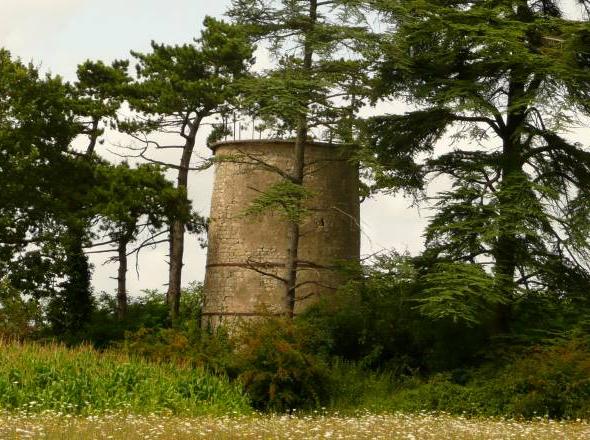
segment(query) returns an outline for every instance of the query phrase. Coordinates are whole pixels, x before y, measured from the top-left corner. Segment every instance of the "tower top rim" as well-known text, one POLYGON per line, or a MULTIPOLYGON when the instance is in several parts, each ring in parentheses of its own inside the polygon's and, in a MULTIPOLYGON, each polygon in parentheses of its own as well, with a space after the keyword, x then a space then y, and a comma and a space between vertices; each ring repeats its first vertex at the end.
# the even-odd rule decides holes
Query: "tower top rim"
MULTIPOLYGON (((223 146, 238 145, 242 146, 255 145, 269 145, 286 146, 293 145, 295 142, 294 138, 290 140, 286 139, 249 139, 245 140, 234 140, 220 141, 210 144, 209 148, 215 153, 218 148, 223 146)), ((306 146, 313 146, 325 148, 337 148, 351 146, 354 144, 339 143, 335 142, 306 141, 306 146)))

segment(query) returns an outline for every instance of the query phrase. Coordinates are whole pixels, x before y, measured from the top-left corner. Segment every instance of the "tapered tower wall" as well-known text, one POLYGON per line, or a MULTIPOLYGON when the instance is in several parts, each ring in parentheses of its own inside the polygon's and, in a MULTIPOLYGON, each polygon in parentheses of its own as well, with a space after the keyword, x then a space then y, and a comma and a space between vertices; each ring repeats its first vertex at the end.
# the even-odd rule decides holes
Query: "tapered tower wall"
MULTIPOLYGON (((204 324, 213 326, 234 321, 240 317, 257 316, 262 312, 280 314, 284 312, 285 284, 274 276, 286 278, 285 265, 288 247, 287 222, 277 210, 254 215, 244 214, 255 198, 283 179, 276 170, 291 170, 294 145, 291 141, 261 140, 257 141, 232 141, 215 144, 212 148, 217 159, 208 232, 208 249, 206 274, 204 286, 205 300, 203 312, 204 324)), ((305 203, 308 213, 302 223, 299 250, 300 265, 298 269, 295 313, 299 312, 322 295, 332 293, 344 280, 344 274, 335 268, 345 262, 358 262, 360 250, 359 206, 359 180, 358 167, 350 158, 350 150, 333 144, 307 143, 305 150, 305 168, 304 187, 313 194, 305 203)))

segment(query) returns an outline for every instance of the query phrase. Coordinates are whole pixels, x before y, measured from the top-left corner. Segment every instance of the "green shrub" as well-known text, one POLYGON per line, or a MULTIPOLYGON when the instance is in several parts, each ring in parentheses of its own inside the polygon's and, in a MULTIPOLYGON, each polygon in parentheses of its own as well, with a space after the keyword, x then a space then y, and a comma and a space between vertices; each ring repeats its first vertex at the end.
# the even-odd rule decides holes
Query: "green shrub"
MULTIPOLYGON (((96 348, 104 348, 121 341, 125 338, 126 333, 134 333, 144 328, 149 329, 158 329, 170 327, 168 307, 166 303, 165 293, 154 290, 144 290, 141 296, 128 298, 127 317, 121 321, 117 316, 116 296, 104 293, 96 299, 96 307, 87 326, 78 336, 78 342, 83 341, 92 343, 96 348)), ((176 325, 179 327, 183 327, 199 320, 201 311, 203 297, 201 283, 192 283, 182 290, 180 306, 180 315, 176 325)))
POLYGON ((41 308, 39 302, 32 298, 24 298, 18 290, 13 288, 7 280, 0 279, 0 338, 11 339, 22 339, 31 336, 37 332, 42 325, 42 318, 41 308))
POLYGON ((557 345, 548 347, 534 347, 503 365, 498 362, 487 364, 476 369, 466 370, 457 370, 433 375, 427 379, 410 378, 387 397, 382 398, 381 404, 384 408, 409 412, 426 411, 443 411, 452 413, 485 416, 502 416, 531 418, 537 416, 547 416, 551 418, 586 418, 590 416, 590 351, 587 345, 578 341, 571 341, 557 345))
POLYGON ((535 348, 506 369, 500 377, 500 386, 507 390, 511 398, 507 408, 510 413, 530 417, 536 415, 546 415, 553 418, 590 417, 590 347, 584 342, 573 340, 555 346, 535 348))
POLYGON ((230 384, 226 379, 214 376, 199 368, 192 368, 175 364, 151 363, 118 353, 99 353, 87 346, 70 349, 57 345, 21 344, 0 342, 0 408, 11 410, 28 410, 36 412, 48 409, 70 413, 88 414, 106 411, 121 410, 137 413, 168 412, 181 415, 224 414, 232 412, 249 413, 249 401, 238 385, 230 384))
POLYGON ((134 332, 128 332, 121 347, 126 353, 140 356, 149 360, 160 362, 168 362, 191 365, 209 370, 219 374, 231 374, 233 361, 233 346, 227 334, 221 329, 215 333, 211 334, 201 329, 198 321, 185 321, 181 326, 173 328, 142 328, 134 332))
POLYGON ((302 321, 295 321, 284 318, 269 317, 244 323, 238 331, 236 341, 235 366, 240 380, 256 408, 277 411, 283 411, 296 408, 308 408, 320 405, 327 401, 330 385, 330 373, 326 363, 318 354, 318 342, 314 327, 302 321))
POLYGON ((320 302, 306 312, 302 318, 311 322, 324 334, 323 339, 329 343, 329 355, 359 363, 368 368, 379 370, 387 370, 397 375, 428 374, 479 363, 483 357, 482 347, 488 346, 488 339, 484 326, 469 325, 463 321, 455 322, 451 319, 433 319, 421 315, 418 309, 421 294, 413 261, 408 256, 393 255, 381 257, 374 266, 365 268, 363 275, 332 295, 327 296, 320 302))

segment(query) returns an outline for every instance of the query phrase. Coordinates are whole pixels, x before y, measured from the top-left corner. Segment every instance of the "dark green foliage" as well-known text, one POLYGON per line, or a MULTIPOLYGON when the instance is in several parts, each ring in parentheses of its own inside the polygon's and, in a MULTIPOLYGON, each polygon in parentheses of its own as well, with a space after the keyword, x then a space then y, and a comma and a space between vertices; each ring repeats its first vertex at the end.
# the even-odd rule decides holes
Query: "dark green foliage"
POLYGON ((2 188, 0 198, 0 276, 7 279, 13 287, 25 294, 35 297, 62 297, 73 303, 65 311, 69 316, 62 320, 62 328, 75 331, 81 327, 91 308, 88 263, 82 249, 86 236, 85 221, 88 211, 87 195, 94 182, 95 176, 90 163, 78 159, 69 150, 73 138, 84 133, 84 126, 78 120, 75 110, 77 102, 71 88, 58 77, 40 77, 35 68, 12 60, 9 53, 4 50, 0 52, 0 142, 0 168, 2 172, 2 188))
POLYGON ((588 377, 590 365, 590 353, 586 344, 575 341, 550 347, 534 347, 509 359, 504 359, 504 366, 493 362, 479 369, 464 369, 436 375, 424 382, 412 380, 400 385, 398 389, 388 398, 384 396, 380 404, 390 410, 415 411, 442 411, 458 414, 481 416, 573 418, 586 418, 590 414, 588 377))
MULTIPOLYGON (((144 355, 148 358, 155 360, 168 360, 167 356, 158 354, 159 350, 155 341, 163 334, 175 334, 176 330, 190 334, 198 332, 199 322, 203 298, 201 284, 195 283, 183 289, 180 307, 179 327, 175 330, 170 329, 166 330, 170 325, 165 294, 154 290, 143 291, 141 296, 134 296, 129 299, 126 316, 122 319, 118 318, 117 307, 117 298, 107 294, 103 294, 97 298, 96 307, 84 332, 80 332, 80 338, 92 344, 98 348, 104 348, 116 345, 123 342, 130 344, 130 352, 144 355), (152 342, 148 342, 150 338, 154 338, 152 342), (135 348, 131 347, 135 343, 135 348)), ((164 348, 175 353, 178 359, 188 358, 183 351, 177 348, 164 348)))
POLYGON ((456 322, 462 321, 469 325, 480 324, 482 318, 491 313, 495 306, 506 303, 506 298, 498 294, 494 278, 485 273, 484 269, 478 265, 453 262, 455 263, 438 263, 420 278, 422 290, 421 295, 415 300, 418 304, 417 309, 422 315, 436 320, 447 319, 456 322))
POLYGON ((78 81, 73 84, 73 93, 76 98, 74 109, 79 118, 79 122, 84 126, 83 132, 88 138, 89 142, 84 155, 89 157, 96 153, 97 143, 102 143, 101 138, 108 123, 115 128, 118 118, 117 112, 122 104, 125 91, 131 79, 127 73, 129 62, 122 60, 116 60, 109 66, 100 61, 92 61, 88 60, 78 66, 77 73, 78 81))
POLYGON ((467 364, 476 364, 483 359, 488 340, 479 321, 484 321, 485 313, 468 303, 463 310, 452 309, 452 313, 447 315, 448 305, 429 302, 430 296, 424 289, 427 280, 418 272, 412 259, 394 254, 380 257, 374 267, 367 267, 362 278, 349 284, 345 289, 311 308, 302 318, 315 324, 321 340, 325 341, 328 354, 358 363, 368 369, 386 370, 395 375, 427 374, 467 364), (477 324, 468 319, 472 313, 477 317, 477 324))
POLYGON ((42 310, 41 306, 37 300, 33 298, 26 299, 5 280, 0 280, 0 339, 15 340, 23 339, 31 336, 38 329, 41 324, 42 316, 42 310))
POLYGON ((103 348, 111 346, 123 340, 127 332, 135 332, 142 328, 159 329, 167 326, 169 322, 167 316, 167 309, 164 294, 149 291, 144 293, 141 297, 129 299, 125 318, 120 320, 117 314, 117 299, 113 296, 105 294, 98 297, 96 309, 93 313, 88 325, 80 337, 91 343, 98 348, 103 348))
MULTIPOLYGON (((459 2, 450 4, 436 0, 420 2, 410 0, 399 2, 368 2, 369 6, 384 14, 393 29, 383 34, 374 99, 403 98, 418 108, 404 115, 379 116, 368 120, 366 138, 370 147, 366 162, 375 169, 375 185, 386 191, 407 190, 417 197, 425 184, 442 175, 450 181, 451 188, 436 195, 436 211, 426 232, 425 271, 436 270, 437 262, 459 264, 448 268, 468 270, 480 293, 453 288, 453 295, 486 296, 486 306, 495 317, 489 321, 489 334, 509 333, 515 304, 522 295, 551 293, 560 297, 568 296, 564 286, 581 291, 588 288, 588 239, 577 234, 589 223, 586 211, 580 207, 590 190, 590 153, 586 146, 566 141, 564 128, 578 117, 588 116, 588 96, 576 89, 587 90, 590 73, 581 43, 587 33, 587 22, 562 19, 559 3, 551 2, 459 2), (441 153, 434 147, 446 131, 453 134, 452 150, 441 153), (474 265, 469 270, 460 264, 474 265)), ((447 302, 450 291, 444 286, 435 291, 431 289, 428 304, 447 302)), ((449 307, 464 316, 468 313, 462 300, 449 307)), ((445 276, 436 283, 448 284, 445 276)))
POLYGON ((0 198, 0 275, 24 295, 49 299, 46 317, 56 333, 69 340, 78 340, 92 312, 93 303, 90 282, 91 268, 86 253, 94 239, 106 233, 110 239, 124 245, 135 240, 142 229, 154 234, 160 229, 164 220, 188 218, 190 206, 165 179, 157 167, 143 165, 133 170, 125 164, 114 166, 107 164, 94 153, 109 120, 116 126, 116 115, 131 81, 127 74, 128 62, 115 61, 110 67, 101 62, 86 62, 78 68, 78 81, 74 84, 63 83, 59 77, 40 77, 35 68, 12 60, 9 53, 3 50, 0 54, 0 136, 2 182, 0 198), (88 139, 86 151, 81 153, 73 148, 73 141, 88 139), (144 218, 148 223, 139 225, 144 218))
POLYGON ((426 169, 416 161, 416 156, 425 153, 432 153, 436 142, 441 138, 452 119, 447 110, 443 109, 433 109, 431 110, 417 111, 403 116, 397 115, 380 116, 372 118, 367 122, 364 130, 366 141, 372 147, 365 160, 366 165, 371 166, 374 173, 375 185, 380 188, 402 189, 406 191, 423 190, 426 169), (374 159, 370 158, 373 152, 374 159))
POLYGON ((243 385, 255 408, 277 411, 284 411, 297 408, 311 408, 319 406, 327 401, 330 385, 330 374, 326 363, 318 354, 318 338, 314 326, 284 318, 275 318, 269 317, 262 320, 248 322, 241 326, 236 342, 235 367, 238 372, 238 379, 243 385))
POLYGON ((231 86, 232 79, 244 74, 246 68, 251 61, 253 48, 247 41, 243 29, 207 16, 204 22, 205 28, 196 44, 172 46, 152 42, 152 52, 144 54, 132 51, 132 55, 139 61, 136 66, 138 81, 129 90, 128 98, 132 108, 154 118, 145 124, 136 125, 132 124, 128 128, 147 132, 158 129, 163 119, 181 116, 176 125, 180 132, 185 135, 182 116, 187 116, 187 122, 197 122, 214 113, 235 93, 231 86))
POLYGON ((90 283, 90 268, 87 257, 82 248, 82 243, 79 238, 83 234, 78 231, 71 232, 64 240, 64 250, 66 254, 66 259, 64 265, 64 273, 67 278, 61 285, 62 289, 51 300, 48 310, 47 317, 52 327, 53 333, 66 339, 69 339, 78 334, 87 323, 93 308, 93 301, 90 283))
MULTIPOLYGON (((133 230, 138 227, 137 223, 142 216, 146 216, 147 224, 156 232, 168 218, 178 218, 187 219, 190 214, 190 203, 185 200, 185 194, 175 189, 172 183, 164 178, 162 167, 151 164, 142 164, 134 168, 130 167, 128 163, 124 162, 117 165, 98 165, 97 170, 100 175, 100 182, 93 190, 93 203, 100 219, 105 223, 103 230, 115 229, 111 232, 114 239, 129 228, 133 230)), ((136 234, 130 235, 133 239, 136 234)))

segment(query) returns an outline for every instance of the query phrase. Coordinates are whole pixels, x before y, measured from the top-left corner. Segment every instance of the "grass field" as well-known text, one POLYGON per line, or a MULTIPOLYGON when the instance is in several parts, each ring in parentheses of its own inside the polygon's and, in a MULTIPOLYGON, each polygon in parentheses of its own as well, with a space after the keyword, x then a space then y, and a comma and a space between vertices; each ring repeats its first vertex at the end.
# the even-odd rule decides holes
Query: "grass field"
MULTIPOLYGON (((98 352, 88 347, 66 348, 60 345, 20 344, 0 341, 0 439, 183 439, 434 439, 590 439, 590 423, 583 421, 555 421, 539 418, 528 421, 460 417, 442 413, 422 413, 413 415, 402 413, 355 412, 350 408, 345 415, 328 409, 325 413, 316 412, 285 416, 253 413, 248 399, 238 385, 198 368, 164 363, 152 363, 115 352, 98 352)), ((368 395, 379 394, 369 388, 363 391, 368 395)), ((363 401, 357 407, 367 408, 363 401)))
POLYGON ((38 414, 12 413, 0 413, 0 439, 122 439, 126 440, 143 439, 351 439, 531 439, 537 440, 574 439, 590 439, 590 424, 581 421, 561 422, 539 419, 525 422, 521 421, 485 419, 470 419, 442 414, 405 415, 401 414, 386 415, 362 414, 352 417, 341 417, 337 415, 279 416, 234 416, 187 418, 157 415, 138 416, 121 413, 104 414, 99 416, 76 417, 50 412, 38 414))

